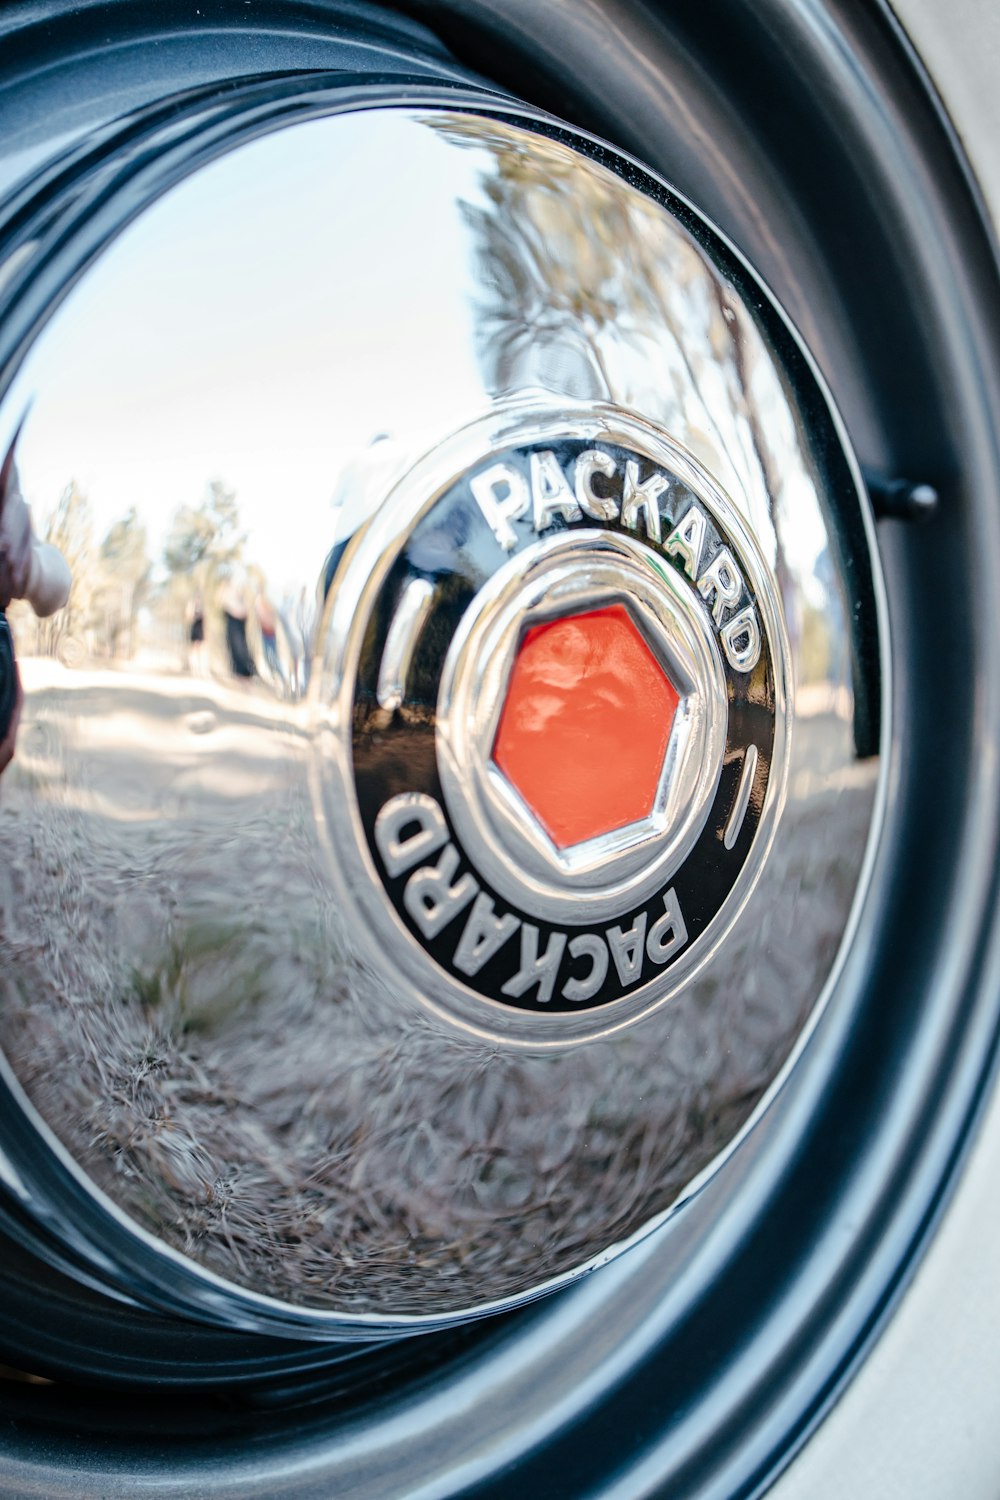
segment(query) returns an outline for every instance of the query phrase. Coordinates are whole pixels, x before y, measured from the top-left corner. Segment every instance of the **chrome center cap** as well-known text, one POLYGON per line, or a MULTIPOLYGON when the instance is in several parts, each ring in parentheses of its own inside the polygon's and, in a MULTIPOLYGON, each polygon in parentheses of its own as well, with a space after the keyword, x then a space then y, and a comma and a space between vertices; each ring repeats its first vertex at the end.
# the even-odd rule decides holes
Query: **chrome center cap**
POLYGON ((404 972, 421 1000, 480 1031, 552 1045, 629 1021, 672 995, 737 917, 761 867, 781 804, 788 754, 788 651, 775 581, 753 536, 726 495, 689 453, 649 424, 614 408, 547 409, 536 401, 477 423, 437 449, 400 482, 331 578, 323 702, 333 703, 318 781, 337 871, 373 937, 372 958, 396 979, 404 972))

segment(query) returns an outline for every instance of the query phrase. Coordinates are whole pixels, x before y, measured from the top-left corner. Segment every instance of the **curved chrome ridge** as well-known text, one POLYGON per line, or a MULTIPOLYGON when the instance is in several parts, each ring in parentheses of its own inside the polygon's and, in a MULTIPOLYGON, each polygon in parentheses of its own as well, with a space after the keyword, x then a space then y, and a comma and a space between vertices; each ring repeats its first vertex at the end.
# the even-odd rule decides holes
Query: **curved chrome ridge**
MULTIPOLYGON (((851 588, 823 453, 843 438, 815 378, 764 330, 725 244, 629 162, 535 116, 491 101, 480 115, 428 97, 279 124, 197 169, 147 206, 82 274, 33 344, 0 407, 0 449, 30 405, 17 452, 37 530, 62 547, 75 576, 68 608, 48 623, 11 610, 26 697, 15 763, 0 787, 5 860, 0 917, 4 1170, 25 1206, 108 1277, 141 1298, 231 1326, 362 1337, 435 1326, 516 1303, 580 1275, 661 1222, 743 1138, 826 993, 869 870, 881 779, 879 758, 856 755, 851 588), (755 739, 738 759, 719 751, 718 672, 736 670, 719 635, 704 635, 714 599, 641 597, 648 519, 637 474, 627 502, 639 534, 601 542, 587 587, 625 601, 687 691, 708 706, 671 748, 650 840, 673 871, 714 787, 731 778, 727 850, 761 826, 731 906, 676 971, 666 1004, 626 998, 596 1009, 531 1014, 432 982, 383 906, 352 785, 353 663, 367 661, 364 620, 390 571, 400 527, 492 453, 556 429, 629 447, 677 475, 725 525, 749 574, 775 661, 774 774, 759 806, 755 739), (671 819, 671 770, 689 790, 671 819)), ((470 820, 497 885, 535 902, 538 918, 584 900, 609 924, 615 883, 658 895, 632 832, 594 849, 548 849, 490 773, 496 676, 513 644, 509 599, 542 617, 587 529, 606 537, 600 462, 580 477, 587 527, 539 537, 537 574, 510 572, 462 627, 493 665, 479 681, 455 647, 441 695, 442 798, 451 817, 470 820), (483 767, 473 790, 448 764, 483 767)), ((382 776, 398 776, 376 715, 399 717, 436 620, 431 606, 461 537, 425 534, 414 587, 399 599, 365 715, 382 776)), ((850 560, 881 597, 875 553, 850 560)), ((425 753, 438 765, 435 724, 425 723, 425 753)), ((728 644, 752 662, 752 632, 728 644)))
POLYGON ((737 841, 747 813, 758 757, 757 745, 751 743, 747 748, 740 777, 739 787, 730 818, 726 826, 724 837, 724 845, 727 850, 733 848, 737 841))

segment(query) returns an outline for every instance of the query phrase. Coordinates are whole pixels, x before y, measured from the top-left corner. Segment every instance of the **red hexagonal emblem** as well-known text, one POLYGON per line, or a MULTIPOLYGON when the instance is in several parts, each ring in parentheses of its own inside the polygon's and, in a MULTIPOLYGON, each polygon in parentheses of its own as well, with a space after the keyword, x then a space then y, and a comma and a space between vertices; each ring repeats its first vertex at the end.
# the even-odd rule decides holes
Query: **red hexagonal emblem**
POLYGON ((618 604, 530 627, 521 642, 512 669, 493 749, 493 760, 558 847, 564 849, 641 820, 652 812, 679 695, 625 607, 618 604))

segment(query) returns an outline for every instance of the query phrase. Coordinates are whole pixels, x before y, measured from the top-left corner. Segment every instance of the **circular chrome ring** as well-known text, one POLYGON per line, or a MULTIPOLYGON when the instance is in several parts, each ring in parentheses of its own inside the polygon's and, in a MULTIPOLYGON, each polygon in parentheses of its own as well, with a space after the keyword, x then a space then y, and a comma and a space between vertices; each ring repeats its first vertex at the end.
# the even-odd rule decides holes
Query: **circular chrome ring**
MULTIPOLYGON (((607 919, 650 895, 658 884, 668 880, 691 849, 704 824, 717 787, 726 740, 726 688, 720 652, 702 617, 704 609, 691 586, 634 538, 593 530, 548 538, 511 561, 477 597, 451 642, 442 675, 437 725, 439 769, 448 810, 459 836, 477 851, 477 862, 488 880, 504 895, 551 919, 607 919), (506 686, 523 632, 537 624, 584 609, 599 609, 616 604, 626 607, 680 692, 652 810, 643 820, 560 849, 495 762, 494 751, 506 686)), ((615 777, 616 767, 608 764, 605 775, 615 777)))
MULTIPOLYGON (((616 1031, 666 1001, 700 971, 747 903, 767 856, 781 810, 790 757, 790 655, 775 584, 739 511, 697 461, 675 441, 632 413, 598 405, 559 406, 521 399, 454 435, 409 471, 345 550, 331 584, 323 628, 323 673, 317 688, 317 733, 313 785, 333 877, 346 902, 364 914, 356 934, 375 970, 391 966, 393 980, 416 1004, 450 1018, 474 1034, 532 1047, 559 1047, 616 1031), (767 653, 750 677, 766 672, 762 711, 768 738, 758 746, 739 742, 740 714, 722 714, 722 699, 741 675, 737 647, 726 644, 728 687, 717 693, 721 658, 708 630, 726 634, 686 578, 662 585, 665 597, 684 598, 686 675, 715 701, 706 704, 705 773, 687 780, 687 795, 694 804, 674 843, 609 851, 615 883, 602 889, 585 865, 579 886, 576 869, 567 870, 564 894, 538 878, 538 852, 518 849, 518 818, 508 802, 502 836, 511 836, 517 866, 507 869, 493 819, 482 829, 473 807, 492 778, 486 751, 493 715, 477 728, 473 698, 458 682, 461 704, 449 705, 466 629, 474 639, 480 595, 459 628, 445 661, 438 701, 448 709, 436 759, 445 798, 474 848, 473 869, 520 896, 527 919, 571 920, 588 958, 603 941, 615 952, 622 933, 648 942, 641 983, 630 957, 617 972, 622 988, 593 991, 582 953, 576 970, 563 961, 558 989, 540 988, 536 1004, 511 1007, 505 996, 523 997, 515 974, 508 990, 483 991, 465 957, 483 922, 506 921, 475 901, 470 877, 459 878, 454 912, 468 911, 465 929, 449 925, 450 966, 442 967, 440 910, 425 923, 412 889, 387 902, 385 881, 407 880, 415 870, 393 843, 407 809, 423 808, 426 826, 412 851, 443 858, 453 880, 459 867, 447 838, 433 777, 419 786, 393 779, 397 804, 375 816, 362 808, 376 792, 359 793, 359 713, 363 713, 362 665, 372 657, 374 621, 384 615, 386 590, 412 537, 425 550, 436 535, 436 509, 465 486, 474 493, 476 473, 492 470, 499 454, 568 438, 581 447, 604 444, 639 456, 674 477, 673 520, 686 519, 692 495, 710 517, 743 568, 767 653), (700 860, 716 865, 723 851, 737 862, 713 906, 691 919, 669 880, 706 822, 702 801, 715 791, 700 860), (724 734, 726 778, 720 785, 717 741, 724 734), (612 921, 613 931, 601 937, 587 929, 590 922, 612 921), (670 946, 653 945, 662 929, 670 946), (439 944, 433 957, 425 939, 439 944), (635 913, 645 896, 649 910, 635 913)), ((537 555, 528 518, 518 559, 529 571, 522 594, 513 584, 511 607, 521 597, 529 611, 544 605, 546 568, 541 571, 539 600, 530 574, 533 559, 563 552, 589 564, 589 529, 556 534, 537 555)), ((474 681, 478 660, 486 674, 483 700, 488 702, 509 648, 502 601, 495 636, 487 624, 482 646, 502 654, 488 665, 475 649, 468 671, 474 681)), ((380 703, 369 726, 378 741, 390 733, 401 689, 393 661, 388 708, 381 708, 381 685, 394 627, 388 626, 375 693, 380 703)), ((639 562, 651 545, 620 533, 608 533, 611 549, 643 578, 638 599, 649 594, 648 573, 639 562)), ((481 608, 491 620, 494 591, 505 594, 500 572, 485 589, 481 608)), ((572 954, 573 928, 554 935, 572 954)), ((672 537, 666 518, 659 523, 666 549, 672 537)), ((545 945, 525 930, 527 944, 545 945)), ((612 586, 613 568, 599 587, 612 586)))

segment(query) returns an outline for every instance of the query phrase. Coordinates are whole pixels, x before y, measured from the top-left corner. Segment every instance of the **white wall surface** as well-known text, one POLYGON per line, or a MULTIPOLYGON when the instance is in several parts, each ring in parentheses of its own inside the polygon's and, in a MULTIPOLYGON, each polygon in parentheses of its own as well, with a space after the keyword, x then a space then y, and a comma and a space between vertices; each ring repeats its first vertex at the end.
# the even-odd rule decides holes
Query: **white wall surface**
MULTIPOLYGON (((1000 1093, 994 1098, 947 1215, 895 1315, 874 1351, 816 1435, 771 1492, 769 1500, 996 1500, 1000 1497, 1000 1093)), ((1000 231, 1000 0, 894 0, 894 7, 932 77, 961 138, 1000 231)))

